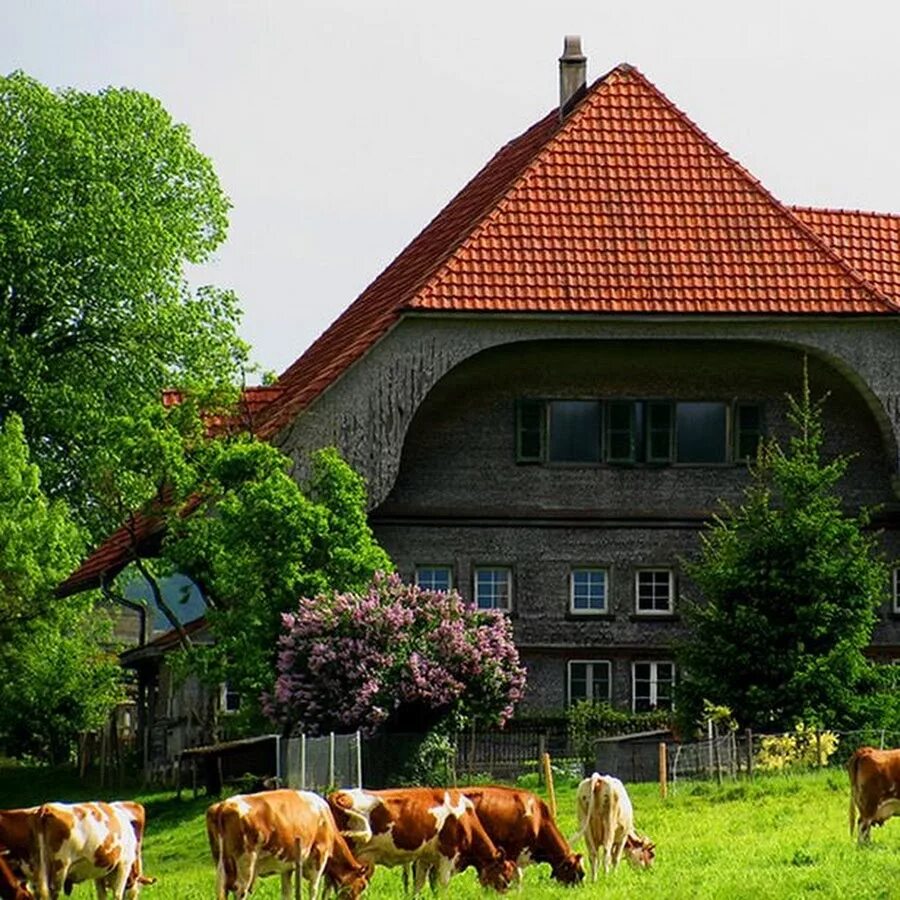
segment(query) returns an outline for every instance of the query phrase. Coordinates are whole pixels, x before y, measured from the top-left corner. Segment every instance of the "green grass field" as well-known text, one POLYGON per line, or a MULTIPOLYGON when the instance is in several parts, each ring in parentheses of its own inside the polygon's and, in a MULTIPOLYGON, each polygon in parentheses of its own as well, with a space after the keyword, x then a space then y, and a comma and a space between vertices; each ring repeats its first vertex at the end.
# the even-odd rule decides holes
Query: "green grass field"
MULTIPOLYGON (((683 783, 663 803, 654 784, 628 786, 635 806, 637 828, 657 842, 657 863, 651 871, 637 872, 626 865, 594 886, 567 889, 550 882, 548 866, 528 868, 522 897, 549 898, 594 895, 617 898, 790 898, 810 896, 844 898, 900 898, 900 817, 875 830, 871 847, 858 850, 848 833, 848 784, 843 770, 828 770, 800 776, 775 776, 717 786, 704 783, 683 783)), ((177 800, 172 794, 137 794, 148 810, 148 828, 144 850, 145 871, 158 878, 158 884, 143 891, 145 900, 190 900, 214 897, 214 872, 206 841, 203 819, 207 798, 177 800)), ((128 791, 100 791, 48 770, 0 767, 0 808, 52 800, 74 800, 128 795, 128 791)), ((402 897, 399 871, 378 869, 366 896, 375 899, 402 897)), ((574 784, 557 785, 560 824, 565 835, 574 833, 574 784)), ((471 871, 452 880, 448 898, 485 898, 471 871)), ((253 897, 277 898, 277 878, 261 881, 253 897)), ((93 897, 92 886, 81 885, 74 890, 74 899, 93 897)))

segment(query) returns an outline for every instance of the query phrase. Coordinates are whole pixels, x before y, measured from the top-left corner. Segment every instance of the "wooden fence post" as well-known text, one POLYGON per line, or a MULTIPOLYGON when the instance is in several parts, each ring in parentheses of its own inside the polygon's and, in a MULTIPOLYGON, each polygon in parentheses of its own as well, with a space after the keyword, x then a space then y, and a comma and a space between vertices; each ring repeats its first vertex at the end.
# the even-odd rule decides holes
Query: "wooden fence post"
POLYGON ((547 788, 551 816, 556 819, 557 809, 554 785, 550 754, 544 751, 542 758, 544 775, 547 788))
POLYGON ((721 786, 722 782, 722 771, 721 758, 718 733, 716 731, 713 744, 717 784, 721 786))
POLYGON ((658 772, 660 791, 660 795, 663 800, 667 799, 668 785, 668 776, 667 745, 665 741, 660 741, 658 748, 658 772))
POLYGON ((753 744, 753 734, 752 729, 748 728, 745 730, 747 745, 747 767, 748 777, 752 780, 754 773, 753 744))

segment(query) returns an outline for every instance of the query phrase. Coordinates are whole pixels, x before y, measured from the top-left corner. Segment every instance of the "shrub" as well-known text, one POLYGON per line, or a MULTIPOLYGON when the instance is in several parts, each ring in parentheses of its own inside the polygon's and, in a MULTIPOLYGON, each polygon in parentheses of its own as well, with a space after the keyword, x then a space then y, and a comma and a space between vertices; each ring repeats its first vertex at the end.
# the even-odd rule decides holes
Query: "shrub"
POLYGON ((760 748, 755 757, 755 764, 758 769, 765 771, 782 771, 797 768, 808 768, 825 765, 838 748, 839 738, 834 732, 828 731, 817 732, 814 726, 798 722, 793 731, 782 735, 766 736, 761 739, 760 748))
POLYGON ((671 712, 664 710, 641 713, 618 710, 607 703, 594 703, 584 699, 572 705, 567 711, 568 732, 577 754, 586 763, 593 763, 596 738, 600 738, 671 727, 671 712))

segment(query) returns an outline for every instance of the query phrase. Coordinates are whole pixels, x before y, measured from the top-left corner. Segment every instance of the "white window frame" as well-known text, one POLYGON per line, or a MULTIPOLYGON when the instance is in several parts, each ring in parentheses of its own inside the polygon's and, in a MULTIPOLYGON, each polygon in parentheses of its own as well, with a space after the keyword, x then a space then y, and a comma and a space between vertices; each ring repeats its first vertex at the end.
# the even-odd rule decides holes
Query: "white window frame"
POLYGON ((675 584, 674 569, 664 566, 642 566, 635 571, 634 586, 634 609, 636 615, 645 616, 670 616, 674 613, 675 591, 675 584), (640 578, 642 574, 651 573, 661 573, 662 571, 668 575, 668 585, 669 601, 666 609, 640 609, 640 578))
POLYGON ((900 566, 894 566, 892 569, 892 612, 895 614, 900 614, 900 566))
MULTIPOLYGON (((446 570, 448 577, 448 586, 447 591, 452 590, 454 586, 453 569, 452 565, 440 564, 422 564, 415 567, 414 575, 415 585, 422 587, 419 577, 420 570, 446 570)), ((436 590, 429 587, 423 589, 430 590, 436 590)))
POLYGON ((240 696, 239 692, 232 690, 227 681, 220 682, 219 707, 219 711, 220 715, 231 716, 237 714, 240 708, 240 696), (229 709, 227 703, 227 698, 229 693, 234 694, 238 696, 238 707, 234 709, 229 709))
POLYGON ((609 584, 610 580, 608 567, 584 565, 586 566, 573 566, 569 574, 569 613, 580 616, 604 615, 609 613, 609 584), (575 608, 575 576, 577 572, 602 573, 604 581, 604 588, 603 607, 598 609, 590 608, 575 608))
MULTIPOLYGON (((677 679, 676 663, 672 660, 649 660, 639 659, 632 661, 632 712, 637 712, 636 677, 636 666, 641 665, 651 665, 651 672, 649 705, 653 708, 658 708, 658 666, 666 665, 671 667, 673 689, 677 679)), ((674 699, 669 709, 674 709, 674 699)))
POLYGON ((566 696, 568 706, 575 702, 572 693, 572 667, 577 664, 590 666, 590 670, 586 676, 586 683, 593 692, 593 667, 597 665, 603 665, 607 667, 609 689, 606 698, 599 698, 592 696, 584 698, 596 703, 612 703, 613 681, 613 668, 612 661, 608 659, 572 659, 567 662, 566 696))
POLYGON ((474 567, 472 576, 474 605, 480 610, 485 610, 496 609, 507 612, 511 611, 512 605, 512 568, 508 566, 498 565, 481 565, 474 567), (488 571, 492 571, 496 572, 503 571, 506 575, 506 586, 507 604, 504 606, 481 606, 479 599, 479 573, 488 571))

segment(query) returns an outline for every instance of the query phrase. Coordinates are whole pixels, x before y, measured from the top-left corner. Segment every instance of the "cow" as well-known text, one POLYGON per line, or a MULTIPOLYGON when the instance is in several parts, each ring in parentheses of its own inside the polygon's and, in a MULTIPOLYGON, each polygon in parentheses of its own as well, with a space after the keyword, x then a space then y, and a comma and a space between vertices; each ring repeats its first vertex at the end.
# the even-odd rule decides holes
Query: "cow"
POLYGON ((357 898, 366 887, 372 870, 357 860, 336 827, 330 808, 323 798, 311 792, 282 789, 232 797, 208 807, 206 817, 208 838, 217 873, 216 900, 225 900, 229 893, 242 900, 252 891, 257 878, 280 874, 282 900, 290 900, 292 876, 298 863, 314 899, 324 878, 325 890, 333 889, 339 897, 357 898))
POLYGON ((30 878, 37 900, 57 900, 61 891, 70 894, 72 885, 93 879, 99 900, 105 900, 109 888, 115 900, 133 900, 138 897, 141 885, 155 882, 143 875, 141 853, 145 821, 144 807, 137 803, 122 801, 110 803, 98 802, 70 804, 56 803, 44 804, 31 813, 30 860, 25 864, 30 870, 30 878))
POLYGON ((32 821, 39 807, 0 810, 0 850, 3 854, 2 858, 14 877, 21 883, 29 881, 32 873, 32 821))
POLYGON ((23 885, 21 879, 13 871, 2 855, 0 855, 0 900, 33 900, 33 896, 29 890, 23 885))
POLYGON ((900 811, 900 749, 890 750, 878 750, 871 747, 861 747, 854 752, 847 764, 851 788, 849 810, 850 833, 852 837, 858 825, 858 843, 862 845, 870 841, 872 826, 882 826, 886 820, 900 811))
POLYGON ((460 790, 472 801, 479 819, 491 839, 517 866, 517 879, 521 887, 523 867, 530 863, 548 863, 551 867, 552 877, 563 884, 578 884, 585 876, 580 854, 575 854, 557 827, 545 802, 529 791, 509 787, 485 786, 481 787, 465 787, 460 790))
POLYGON ((437 886, 446 887, 452 875, 471 866, 475 868, 482 885, 503 893, 516 876, 516 868, 492 842, 475 812, 473 803, 458 790, 423 787, 374 791, 355 789, 334 791, 328 798, 338 826, 361 861, 376 865, 414 867, 414 896, 420 893, 430 872, 437 886))
POLYGON ((634 830, 633 807, 624 786, 620 780, 612 776, 595 773, 579 784, 576 795, 577 814, 579 831, 575 837, 584 836, 588 852, 592 883, 597 879, 597 864, 600 847, 604 852, 604 871, 608 873, 611 867, 615 869, 624 851, 632 864, 641 868, 649 867, 654 859, 655 845, 646 838, 638 835, 634 830))

